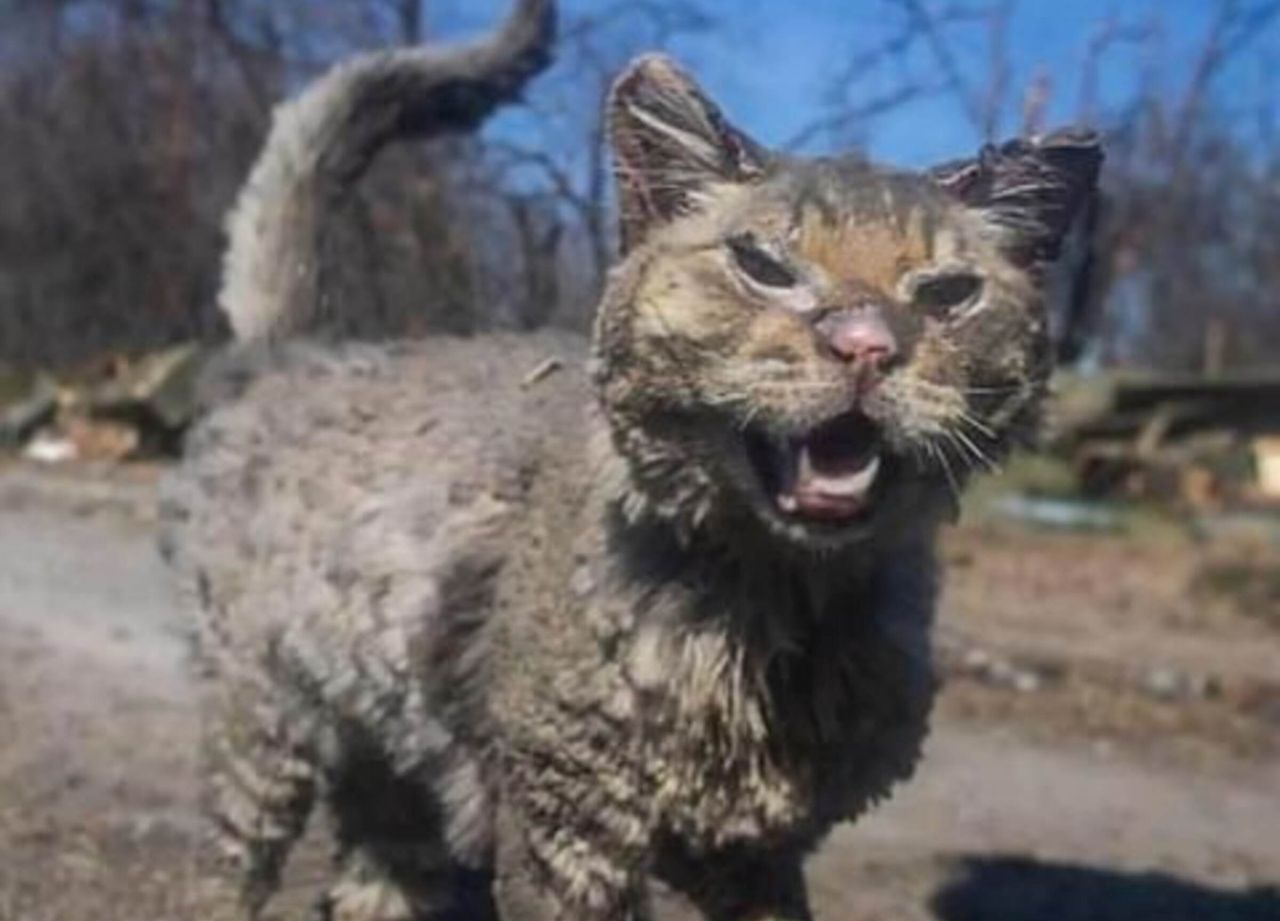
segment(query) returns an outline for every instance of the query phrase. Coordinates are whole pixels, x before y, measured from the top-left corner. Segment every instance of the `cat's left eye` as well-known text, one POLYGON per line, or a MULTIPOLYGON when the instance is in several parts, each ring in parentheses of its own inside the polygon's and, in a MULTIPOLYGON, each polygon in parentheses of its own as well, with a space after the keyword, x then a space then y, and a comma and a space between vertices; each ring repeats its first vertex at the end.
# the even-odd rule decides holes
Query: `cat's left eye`
POLYGON ((935 276, 921 281, 915 287, 913 297, 915 303, 935 313, 941 314, 953 311, 971 302, 982 288, 982 279, 975 275, 961 272, 935 276))
POLYGON ((763 286, 775 288, 792 288, 798 281, 796 273, 759 245, 751 234, 742 234, 728 239, 727 245, 739 269, 753 281, 763 286))

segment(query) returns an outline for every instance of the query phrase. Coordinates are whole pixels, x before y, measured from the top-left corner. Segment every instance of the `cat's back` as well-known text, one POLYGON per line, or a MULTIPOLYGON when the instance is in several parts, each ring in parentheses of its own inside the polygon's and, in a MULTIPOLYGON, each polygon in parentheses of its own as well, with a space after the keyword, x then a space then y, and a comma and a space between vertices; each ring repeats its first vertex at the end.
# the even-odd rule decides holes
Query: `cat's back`
POLYGON ((376 569, 414 566, 414 558, 438 551, 440 523, 479 508, 517 514, 542 466, 579 451, 588 401, 583 340, 568 334, 498 334, 465 339, 444 337, 387 346, 293 344, 256 355, 233 356, 219 375, 217 405, 189 437, 184 461, 165 489, 166 545, 214 607, 226 611, 249 603, 259 620, 298 615, 298 607, 329 607, 335 598, 306 599, 317 583, 340 588, 344 568, 355 581, 376 578, 376 569))

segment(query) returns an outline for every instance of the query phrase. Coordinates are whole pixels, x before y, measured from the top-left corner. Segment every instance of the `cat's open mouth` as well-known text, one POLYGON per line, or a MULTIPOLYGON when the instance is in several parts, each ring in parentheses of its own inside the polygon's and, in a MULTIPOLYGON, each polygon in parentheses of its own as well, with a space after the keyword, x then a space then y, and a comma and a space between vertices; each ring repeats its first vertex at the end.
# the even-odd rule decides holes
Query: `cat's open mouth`
POLYGON ((882 471, 880 426, 860 411, 852 411, 830 420, 802 435, 782 438, 754 430, 747 432, 747 453, 766 492, 774 501, 778 510, 786 516, 838 523, 860 518, 870 509, 882 471))

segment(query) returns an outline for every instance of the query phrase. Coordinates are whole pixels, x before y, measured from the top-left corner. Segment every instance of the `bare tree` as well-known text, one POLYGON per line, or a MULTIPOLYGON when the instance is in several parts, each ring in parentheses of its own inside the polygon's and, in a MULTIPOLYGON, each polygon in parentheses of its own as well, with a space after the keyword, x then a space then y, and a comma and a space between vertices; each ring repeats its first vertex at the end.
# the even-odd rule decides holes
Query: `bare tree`
MULTIPOLYGON (((1214 0, 1208 24, 1195 45, 1185 83, 1168 77, 1186 68, 1170 67, 1161 42, 1165 30, 1159 12, 1128 20, 1114 13, 1100 21, 1084 48, 1075 102, 1077 120, 1102 127, 1109 137, 1104 196, 1098 207, 1087 212, 1068 252, 1055 305, 1059 356, 1069 362, 1089 353, 1105 360, 1187 370, 1202 368, 1210 351, 1231 367, 1276 360, 1280 352, 1275 249, 1277 153, 1272 136, 1274 86, 1262 91, 1255 115, 1256 137, 1248 137, 1215 90, 1222 73, 1259 47, 1275 49, 1280 3, 1273 0, 1214 0), (1128 67, 1138 77, 1129 98, 1104 100, 1101 89, 1103 65, 1128 67)), ((1056 88, 1043 68, 1023 87, 1015 86, 1007 52, 1011 19, 1019 11, 1012 0, 977 5, 929 3, 925 0, 884 0, 898 21, 879 42, 853 52, 829 91, 826 111, 791 140, 797 146, 862 139, 880 115, 909 107, 923 98, 950 98, 978 142, 998 137, 1012 103, 1020 96, 1022 133, 1039 132, 1056 88), (961 32, 985 28, 984 55, 976 61, 957 54, 961 32), (897 79, 881 80, 873 94, 869 77, 897 74, 897 79)))
POLYGON ((1099 278, 1085 321, 1099 329, 1103 359, 1181 370, 1202 370, 1213 353, 1234 367, 1259 363, 1280 354, 1280 343, 1268 318, 1277 311, 1274 268, 1257 254, 1273 246, 1275 150, 1246 135, 1228 115, 1224 101, 1213 93, 1219 76, 1257 44, 1275 40, 1280 3, 1219 0, 1193 52, 1189 77, 1182 86, 1161 78, 1160 21, 1104 24, 1093 47, 1109 51, 1123 48, 1147 63, 1135 97, 1110 112, 1102 111, 1091 92, 1080 101, 1108 127, 1110 136, 1106 210, 1099 228, 1099 278))
POLYGON ((677 37, 712 30, 715 21, 696 4, 687 0, 621 0, 567 21, 562 31, 557 68, 529 104, 534 123, 525 136, 490 139, 481 173, 475 177, 477 187, 489 189, 507 202, 517 240, 516 249, 523 253, 541 252, 555 263, 557 301, 553 316, 541 298, 547 269, 526 264, 524 308, 534 315, 573 326, 586 324, 603 282, 614 246, 610 209, 610 183, 603 122, 605 98, 616 73, 639 50, 665 46, 677 37), (552 224, 560 224, 560 231, 550 233, 552 224))
POLYGON ((1000 0, 982 5, 953 4, 938 8, 922 0, 885 0, 885 4, 897 17, 884 36, 870 46, 856 49, 828 86, 824 113, 802 128, 783 145, 790 149, 801 149, 821 140, 836 144, 860 143, 878 116, 912 105, 920 100, 945 95, 954 102, 973 130, 984 140, 993 140, 998 133, 1011 90, 1011 73, 1007 48, 1010 23, 1015 10, 1015 0, 1000 0), (953 33, 978 29, 985 33, 984 71, 972 74, 954 50, 953 33), (868 92, 873 77, 891 75, 885 88, 868 92))
MULTIPOLYGON (((0 128, 7 150, 0 167, 0 359, 29 363, 73 363, 107 349, 131 351, 185 338, 219 336, 221 321, 214 307, 224 214, 263 140, 273 105, 337 58, 370 47, 419 42, 431 32, 431 6, 416 0, 53 0, 0 6, 0 128)), ((336 282, 359 289, 360 331, 373 335, 464 332, 487 325, 584 324, 610 258, 612 239, 601 118, 603 98, 612 75, 632 53, 711 24, 692 0, 618 0, 564 23, 559 65, 532 91, 519 128, 482 138, 455 139, 398 151, 381 159, 358 193, 344 200, 338 232, 347 272, 336 282)))

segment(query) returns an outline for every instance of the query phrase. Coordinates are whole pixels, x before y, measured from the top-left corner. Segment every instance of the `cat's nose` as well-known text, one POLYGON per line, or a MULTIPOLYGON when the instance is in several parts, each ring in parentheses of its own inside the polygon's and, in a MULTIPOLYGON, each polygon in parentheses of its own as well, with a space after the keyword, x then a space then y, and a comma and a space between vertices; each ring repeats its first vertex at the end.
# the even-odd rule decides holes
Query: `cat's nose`
POLYGON ((878 311, 869 309, 859 309, 851 311, 839 311, 819 322, 819 330, 834 355, 843 361, 879 372, 885 371, 898 355, 898 346, 894 334, 878 311))

